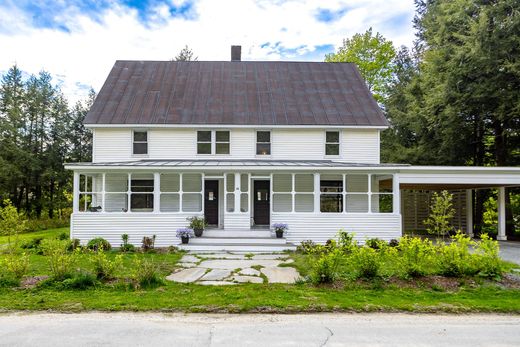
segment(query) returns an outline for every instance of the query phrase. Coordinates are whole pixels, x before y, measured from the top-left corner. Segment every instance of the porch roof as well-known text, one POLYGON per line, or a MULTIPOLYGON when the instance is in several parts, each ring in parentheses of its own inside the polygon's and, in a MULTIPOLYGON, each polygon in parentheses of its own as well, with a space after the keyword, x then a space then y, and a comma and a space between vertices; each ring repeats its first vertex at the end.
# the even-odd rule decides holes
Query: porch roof
POLYGON ((71 163, 65 164, 65 168, 74 170, 89 169, 153 169, 161 168, 196 169, 260 169, 266 168, 289 169, 310 169, 314 168, 339 169, 349 168, 364 169, 388 168, 394 169, 410 166, 406 164, 376 164, 354 163, 342 162, 330 160, 278 160, 256 159, 205 159, 183 160, 145 160, 140 160, 120 162, 109 162, 93 163, 89 162, 83 163, 71 163))

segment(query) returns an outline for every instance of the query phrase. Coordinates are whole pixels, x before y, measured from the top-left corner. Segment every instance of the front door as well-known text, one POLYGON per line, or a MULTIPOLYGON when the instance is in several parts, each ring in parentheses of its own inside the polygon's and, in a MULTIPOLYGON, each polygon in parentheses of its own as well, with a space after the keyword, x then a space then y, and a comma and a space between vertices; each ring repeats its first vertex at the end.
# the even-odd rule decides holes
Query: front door
POLYGON ((254 183, 254 202, 253 206, 254 210, 254 225, 270 225, 270 181, 263 181, 255 180, 254 183))
POLYGON ((204 210, 206 222, 210 225, 218 226, 219 207, 218 202, 219 198, 218 189, 218 180, 206 180, 204 190, 204 210))

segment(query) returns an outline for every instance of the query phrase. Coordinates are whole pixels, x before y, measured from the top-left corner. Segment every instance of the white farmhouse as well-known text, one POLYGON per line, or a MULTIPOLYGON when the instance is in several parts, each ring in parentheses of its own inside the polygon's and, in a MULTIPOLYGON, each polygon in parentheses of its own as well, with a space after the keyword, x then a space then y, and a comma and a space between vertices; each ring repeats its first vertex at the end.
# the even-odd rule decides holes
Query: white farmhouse
POLYGON ((499 239, 505 240, 504 186, 520 185, 520 168, 504 167, 426 167, 380 163, 380 135, 389 125, 353 63, 290 62, 240 62, 240 49, 234 45, 232 62, 116 61, 84 124, 93 131, 93 159, 91 163, 70 163, 67 168, 74 171, 74 200, 71 221, 71 237, 85 241, 100 236, 119 246, 122 234, 128 234, 132 243, 140 244, 142 237, 156 235, 156 246, 177 245, 176 229, 187 226, 186 217, 204 215, 210 227, 201 238, 194 239, 184 248, 200 250, 281 250, 305 240, 321 243, 336 236, 339 229, 354 233, 359 241, 375 237, 386 240, 399 238, 406 229, 420 229, 427 214, 430 190, 448 189, 455 194, 456 226, 472 234, 472 189, 499 187, 499 239), (283 240, 272 238, 270 228, 273 223, 287 223, 290 227, 283 240))

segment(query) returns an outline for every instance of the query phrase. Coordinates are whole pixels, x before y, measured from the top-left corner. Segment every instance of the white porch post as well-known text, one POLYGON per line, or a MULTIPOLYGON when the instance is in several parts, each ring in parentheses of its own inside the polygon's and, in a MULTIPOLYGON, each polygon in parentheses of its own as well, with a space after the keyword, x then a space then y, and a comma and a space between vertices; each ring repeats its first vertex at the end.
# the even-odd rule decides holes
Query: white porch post
POLYGON ((101 212, 105 212, 105 201, 106 183, 106 173, 102 173, 102 179, 101 196, 101 212))
POLYGON ((393 213, 395 214, 399 214, 401 213, 400 209, 401 205, 400 199, 401 201, 400 194, 400 188, 399 175, 394 173, 392 182, 393 202, 393 213))
POLYGON ((507 240, 506 231, 506 225, 505 202, 505 187, 499 187, 498 190, 498 232, 497 239, 500 240, 507 240))
POLYGON ((320 175, 319 173, 315 173, 314 176, 314 211, 315 213, 319 213, 320 211, 320 175))
POLYGON ((473 224, 473 203, 472 190, 467 188, 466 193, 466 224, 467 232, 468 236, 473 237, 474 237, 473 224))
POLYGON ((235 197, 234 206, 235 207, 234 212, 236 213, 240 212, 240 185, 241 181, 240 177, 240 173, 234 173, 235 177, 235 181, 234 194, 235 197))
POLYGON ((154 179, 153 206, 153 213, 159 213, 160 211, 160 182, 161 176, 160 178, 160 173, 155 172, 154 175, 154 179))
POLYGON ((78 172, 74 171, 73 182, 73 213, 75 213, 79 212, 79 200, 80 180, 80 175, 78 172))

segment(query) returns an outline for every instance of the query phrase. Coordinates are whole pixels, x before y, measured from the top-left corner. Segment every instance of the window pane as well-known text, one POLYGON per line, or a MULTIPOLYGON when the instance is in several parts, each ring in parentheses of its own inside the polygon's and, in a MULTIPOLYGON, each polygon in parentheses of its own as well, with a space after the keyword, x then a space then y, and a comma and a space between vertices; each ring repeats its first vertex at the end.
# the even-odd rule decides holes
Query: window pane
POLYGON ((216 131, 216 142, 229 142, 230 140, 230 132, 228 131, 216 131))
POLYGON ((234 193, 230 193, 226 194, 226 208, 227 212, 234 212, 234 209, 235 197, 234 193))
POLYGON ((292 195, 290 194, 273 194, 273 211, 276 212, 291 212, 292 210, 292 195))
POLYGON ((326 144, 326 155, 339 155, 339 144, 326 144))
POLYGON ((79 197, 79 211, 82 212, 89 212, 91 211, 92 203, 92 195, 90 194, 80 194, 79 197))
POLYGON ((392 213, 393 211, 393 195, 391 194, 373 194, 371 200, 371 212, 376 213, 392 213))
POLYGON ((248 212, 249 204, 249 198, 248 200, 249 194, 245 193, 242 193, 240 196, 240 208, 241 212, 248 212))
POLYGON ((270 155, 271 153, 270 148, 271 150, 271 145, 268 143, 258 143, 257 146, 257 155, 270 155))
POLYGON ((133 146, 133 154, 147 154, 147 143, 134 143, 133 146))
POLYGON ((314 195, 312 194, 295 194, 295 212, 313 212, 314 210, 314 195))
POLYGON ((228 143, 217 143, 216 146, 216 154, 229 154, 230 152, 230 144, 228 143))
POLYGON ((292 178, 291 174, 277 174, 273 175, 273 191, 276 192, 291 192, 292 190, 292 178))
POLYGON ((298 192, 313 192, 314 190, 314 175, 310 174, 296 174, 295 177, 295 191, 298 192))
POLYGON ((211 154, 211 144, 209 143, 198 143, 197 146, 197 153, 200 154, 211 154))
POLYGON ((347 175, 346 180, 347 188, 347 192, 359 192, 364 193, 368 192, 368 175, 364 174, 362 175, 347 175))
POLYGON ((152 212, 153 210, 153 194, 132 194, 131 197, 131 211, 136 212, 152 212))
POLYGON ((199 193, 186 193, 182 196, 183 202, 182 200, 183 208, 183 212, 201 212, 202 210, 202 195, 199 193))
POLYGON ((329 213, 330 212, 342 212, 343 208, 343 195, 341 194, 321 194, 320 197, 320 211, 329 213))
POLYGON ((393 176, 391 175, 374 175, 374 173, 371 177, 371 191, 374 193, 392 193, 393 189, 393 185, 392 182, 393 176))
POLYGON ((160 188, 161 192, 178 192, 180 187, 180 175, 178 174, 161 174, 160 183, 161 187, 160 188))
POLYGON ((334 131, 334 132, 327 131, 326 134, 326 142, 329 143, 339 143, 339 132, 334 131))
POLYGON ((346 211, 350 213, 367 213, 368 211, 368 195, 364 194, 347 194, 346 200, 346 211))
POLYGON ((154 190, 154 181, 152 180, 140 180, 132 179, 131 184, 131 191, 134 192, 153 192, 154 190))
POLYGON ((248 177, 249 179, 248 174, 241 174, 241 184, 240 186, 241 192, 247 192, 248 190, 249 182, 248 177))
POLYGON ((201 174, 183 174, 183 183, 182 187, 184 192, 202 192, 202 178, 201 174))
POLYGON ((235 188, 235 175, 233 174, 227 174, 226 179, 226 186, 227 184, 226 191, 229 192, 234 192, 235 188))
POLYGON ((211 131, 198 131, 197 134, 197 141, 200 142, 211 142, 211 131))
POLYGON ((163 212, 178 212, 180 209, 180 201, 179 194, 161 194, 160 203, 160 211, 163 212))
POLYGON ((93 180, 92 176, 88 176, 80 174, 80 191, 83 192, 92 192, 93 190, 93 180))
POLYGON ((320 191, 323 192, 343 192, 343 181, 336 180, 338 181, 321 180, 320 183, 320 191))
POLYGON ((270 132, 268 131, 258 131, 257 134, 257 142, 261 142, 268 143, 270 142, 270 132))
POLYGON ((145 131, 135 131, 134 134, 134 142, 146 142, 147 140, 147 132, 145 131))
POLYGON ((128 195, 125 193, 109 193, 111 194, 106 193, 105 196, 105 211, 108 212, 127 212, 127 208, 128 204, 127 203, 128 195))
POLYGON ((126 174, 106 174, 105 179, 105 191, 108 192, 127 192, 128 190, 128 175, 126 174))

